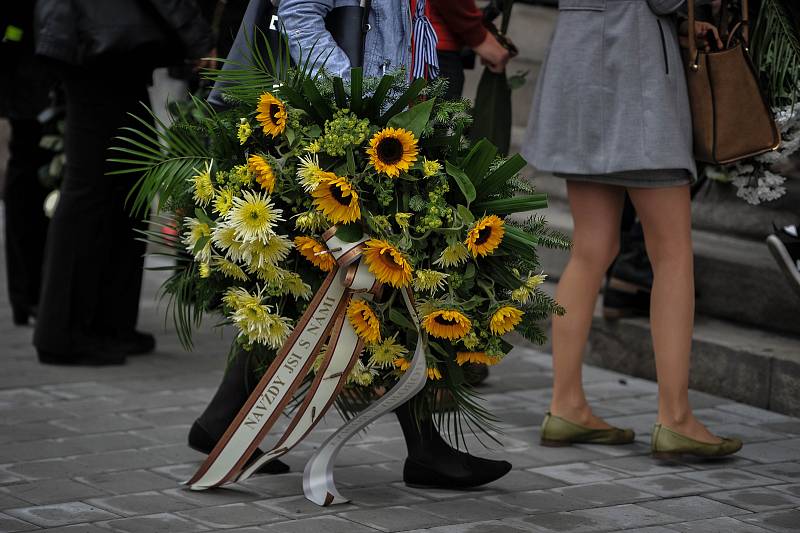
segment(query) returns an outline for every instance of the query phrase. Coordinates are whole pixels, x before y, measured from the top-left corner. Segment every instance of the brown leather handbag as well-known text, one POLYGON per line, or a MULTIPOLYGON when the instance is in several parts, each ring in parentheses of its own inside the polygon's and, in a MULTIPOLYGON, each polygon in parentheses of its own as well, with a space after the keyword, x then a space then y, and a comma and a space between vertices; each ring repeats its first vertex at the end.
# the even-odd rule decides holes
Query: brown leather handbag
MULTIPOLYGON (((741 22, 737 24, 727 37, 726 49, 706 52, 698 49, 694 33, 695 12, 694 0, 688 0, 689 47, 685 54, 686 74, 692 114, 695 158, 700 161, 717 164, 727 164, 777 149, 780 145, 780 135, 771 111, 760 89, 757 75, 749 55, 749 22, 747 0, 742 0, 741 22)), ((723 12, 723 26, 728 22, 723 12)))

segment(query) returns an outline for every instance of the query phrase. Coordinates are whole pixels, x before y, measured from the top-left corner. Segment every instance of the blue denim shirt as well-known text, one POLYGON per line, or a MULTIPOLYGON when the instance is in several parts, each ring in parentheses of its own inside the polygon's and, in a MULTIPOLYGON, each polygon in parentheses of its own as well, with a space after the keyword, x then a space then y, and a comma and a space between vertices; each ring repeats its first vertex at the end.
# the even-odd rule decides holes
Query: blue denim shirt
MULTIPOLYGON (((349 77, 350 63, 346 55, 337 45, 325 27, 325 17, 334 7, 359 5, 359 0, 281 0, 279 6, 279 16, 289 37, 293 59, 299 63, 301 50, 306 54, 314 46, 313 59, 318 68, 326 56, 331 53, 324 66, 325 70, 335 76, 349 77)), ((366 77, 377 77, 400 68, 410 66, 411 58, 411 17, 409 0, 372 0, 372 6, 369 18, 370 30, 367 34, 365 44, 364 70, 366 77)))

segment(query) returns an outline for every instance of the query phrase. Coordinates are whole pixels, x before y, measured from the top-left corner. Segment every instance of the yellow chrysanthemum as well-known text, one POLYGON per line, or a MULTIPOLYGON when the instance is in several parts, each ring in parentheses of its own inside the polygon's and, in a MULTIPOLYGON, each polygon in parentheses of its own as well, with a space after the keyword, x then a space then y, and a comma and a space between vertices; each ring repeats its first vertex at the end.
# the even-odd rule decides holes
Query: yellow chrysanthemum
POLYGON ((427 370, 427 375, 428 379, 433 380, 441 380, 443 377, 440 371, 437 367, 433 366, 435 367, 428 367, 427 370))
POLYGON ((246 274, 239 265, 222 257, 215 256, 212 263, 214 268, 227 277, 240 281, 247 281, 248 279, 246 274))
POLYGON ((246 339, 248 343, 257 343, 266 345, 274 349, 279 348, 287 338, 291 330, 289 319, 272 313, 272 309, 263 303, 264 293, 262 288, 255 294, 251 294, 242 288, 232 288, 227 291, 223 297, 223 302, 231 311, 230 318, 240 331, 239 336, 246 339))
POLYGON ((212 241, 218 250, 225 252, 225 257, 233 261, 239 261, 242 259, 243 243, 237 240, 235 229, 224 223, 216 226, 212 233, 212 241))
POLYGON ((336 224, 353 222, 360 219, 361 215, 357 192, 345 178, 339 177, 332 173, 326 172, 313 193, 314 198, 313 202, 316 208, 322 212, 329 220, 336 224))
POLYGON ((522 304, 526 304, 530 301, 533 291, 524 285, 514 290, 511 293, 511 299, 515 302, 522 304))
POLYGON ((248 266, 253 271, 269 266, 274 266, 287 257, 292 247, 292 242, 285 236, 274 235, 264 240, 244 243, 241 248, 241 258, 248 266))
POLYGON ((405 358, 409 352, 407 348, 396 341, 397 333, 391 337, 387 338, 379 343, 369 345, 368 350, 370 354, 369 365, 380 368, 386 368, 394 366, 395 360, 399 358, 405 358))
POLYGON ((233 191, 227 188, 222 189, 217 191, 213 201, 213 210, 221 216, 225 216, 233 205, 233 201, 234 195, 233 191))
POLYGON ((350 302, 347 311, 347 316, 350 323, 360 338, 364 340, 367 344, 377 343, 381 341, 380 322, 375 312, 369 304, 362 299, 355 299, 350 302))
POLYGON ((323 214, 317 211, 310 211, 297 215, 295 222, 296 229, 308 232, 317 232, 328 229, 330 225, 329 223, 323 214))
POLYGON ((297 176, 301 184, 307 192, 312 192, 319 184, 321 179, 326 177, 327 173, 319 166, 318 157, 313 154, 299 157, 299 162, 297 170, 297 176))
POLYGON ((397 288, 401 288, 406 286, 411 282, 412 276, 412 268, 410 263, 402 252, 384 240, 372 239, 366 242, 366 247, 363 253, 363 257, 367 264, 369 270, 376 278, 380 283, 387 283, 397 288))
POLYGON ((397 224, 401 229, 405 230, 410 227, 410 221, 412 217, 412 213, 404 212, 399 212, 395 214, 395 220, 397 224))
POLYGON ((294 239, 295 245, 299 253, 306 259, 321 270, 325 272, 330 272, 336 265, 336 261, 324 245, 312 237, 303 236, 299 236, 294 239))
POLYGON ((246 118, 241 118, 237 133, 240 144, 244 144, 249 138, 252 133, 252 129, 250 124, 246 118))
POLYGON ((251 155, 248 159, 247 164, 247 168, 255 177, 256 182, 260 185, 263 190, 270 194, 274 191, 275 181, 275 176, 271 166, 265 157, 257 155, 251 155))
POLYGON ((417 141, 412 132, 401 128, 395 128, 387 127, 375 134, 370 141, 367 152, 371 164, 378 172, 382 172, 393 178, 398 177, 401 171, 408 171, 412 163, 416 161, 418 152, 417 141))
POLYGON ((235 197, 233 206, 225 217, 226 221, 235 229, 236 238, 246 243, 258 241, 265 241, 274 234, 274 224, 281 220, 282 210, 274 207, 268 196, 261 192, 244 191, 241 197, 235 197))
POLYGON ((193 187, 193 198, 196 203, 204 207, 208 205, 214 197, 215 192, 211 176, 211 163, 210 161, 206 163, 206 168, 202 171, 195 170, 196 174, 191 179, 193 187))
POLYGON ((427 158, 423 158, 422 168, 424 176, 430 177, 436 174, 441 171, 442 165, 436 160, 428 160, 427 158))
POLYGON ((530 289, 534 289, 545 282, 547 275, 543 273, 531 276, 527 279, 525 283, 526 287, 530 289))
POLYGON ((434 337, 455 340, 460 338, 467 334, 471 328, 471 322, 468 317, 456 310, 441 309, 432 312, 424 317, 422 324, 425 330, 434 337))
POLYGON ((489 355, 484 352, 457 352, 456 357, 456 363, 461 366, 468 363, 483 364, 490 366, 494 365, 500 362, 500 358, 498 357, 489 355))
POLYGON ((497 310, 490 319, 490 329, 493 335, 503 335, 511 331, 521 322, 524 312, 512 306, 504 306, 497 310))
POLYGON ((497 215, 490 215, 479 219, 469 231, 465 243, 473 257, 491 255, 500 244, 503 238, 505 232, 504 227, 504 222, 497 215))
POLYGON ((183 220, 187 230, 184 234, 182 241, 187 247, 187 251, 193 255, 197 261, 205 263, 209 261, 211 253, 211 243, 212 231, 208 224, 194 218, 187 217, 183 220))
POLYGON ((257 107, 258 114, 256 118, 262 126, 264 133, 275 137, 280 134, 285 130, 287 122, 287 116, 284 104, 269 92, 265 92, 259 99, 257 107))
POLYGON ((469 251, 465 245, 459 242, 449 245, 448 245, 442 252, 439 258, 433 264, 447 268, 456 267, 467 260, 469 256, 469 251))
POLYGON ((364 387, 371 385, 377 373, 374 369, 369 368, 364 365, 362 361, 358 359, 353 367, 347 379, 347 384, 355 384, 364 387))
POLYGON ((443 288, 445 279, 449 276, 447 274, 433 270, 416 270, 413 282, 413 288, 417 291, 429 291, 432 295, 435 291, 443 288))
POLYGON ((210 265, 204 262, 199 264, 199 268, 198 269, 200 277, 200 278, 205 279, 210 277, 212 271, 210 265))
POLYGON ((289 293, 296 299, 308 300, 312 295, 312 291, 311 286, 303 281, 300 275, 294 272, 286 272, 282 279, 281 289, 284 294, 289 293))

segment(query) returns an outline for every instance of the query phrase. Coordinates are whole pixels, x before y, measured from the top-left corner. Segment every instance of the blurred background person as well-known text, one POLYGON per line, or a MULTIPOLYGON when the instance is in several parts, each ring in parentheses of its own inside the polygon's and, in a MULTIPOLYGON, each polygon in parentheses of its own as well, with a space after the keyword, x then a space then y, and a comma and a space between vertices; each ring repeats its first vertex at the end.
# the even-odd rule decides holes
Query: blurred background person
POLYGON ((122 364, 126 356, 152 351, 156 345, 153 336, 136 331, 145 246, 137 237, 136 229, 142 227, 143 214, 131 215, 125 201, 136 180, 129 175, 106 175, 115 168, 105 160, 115 155, 107 150, 122 126, 138 124, 129 112, 149 119, 141 103, 148 103, 147 87, 156 66, 182 63, 185 58, 197 59, 214 55, 211 30, 194 0, 119 0, 100 2, 89 0, 38 0, 35 7, 36 53, 49 59, 65 89, 66 107, 65 149, 67 164, 59 201, 49 228, 45 258, 45 269, 34 341, 42 364, 122 364))
POLYGON ((25 325, 36 312, 39 296, 44 249, 48 223, 44 210, 44 201, 48 191, 39 178, 39 169, 48 163, 49 153, 39 146, 44 129, 37 116, 48 106, 51 80, 40 63, 34 60, 33 2, 8 2, 0 13, 0 61, 5 72, 0 82, 0 116, 7 117, 11 125, 10 154, 2 197, 5 209, 5 236, 8 290, 14 325, 25 325))

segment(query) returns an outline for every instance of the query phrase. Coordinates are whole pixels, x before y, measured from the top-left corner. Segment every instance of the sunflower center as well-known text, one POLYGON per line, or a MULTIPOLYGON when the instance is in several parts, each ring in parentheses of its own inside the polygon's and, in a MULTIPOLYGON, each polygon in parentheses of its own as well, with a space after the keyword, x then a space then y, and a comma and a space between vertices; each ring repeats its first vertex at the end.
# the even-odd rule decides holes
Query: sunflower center
POLYGON ((396 269, 400 269, 404 266, 395 258, 395 253, 385 253, 383 255, 385 262, 390 263, 388 266, 396 269))
POLYGON ((397 163, 402 160, 403 152, 403 146, 400 140, 392 137, 388 137, 380 141, 377 147, 377 153, 379 160, 385 164, 392 165, 397 163))
POLYGON ((448 326, 456 325, 458 322, 454 319, 445 318, 441 315, 437 315, 434 319, 435 322, 441 325, 448 326))
POLYGON ((277 124, 277 123, 279 119, 278 115, 280 111, 280 106, 274 103, 272 103, 269 107, 269 115, 273 123, 277 124))
POLYGON ((481 245, 485 243, 490 237, 492 233, 492 226, 486 226, 480 229, 478 233, 478 237, 475 242, 476 245, 481 245))
POLYGON ((330 186, 330 193, 333 198, 339 203, 344 206, 350 206, 350 196, 344 196, 342 189, 335 185, 330 186))

